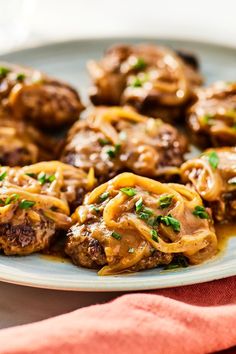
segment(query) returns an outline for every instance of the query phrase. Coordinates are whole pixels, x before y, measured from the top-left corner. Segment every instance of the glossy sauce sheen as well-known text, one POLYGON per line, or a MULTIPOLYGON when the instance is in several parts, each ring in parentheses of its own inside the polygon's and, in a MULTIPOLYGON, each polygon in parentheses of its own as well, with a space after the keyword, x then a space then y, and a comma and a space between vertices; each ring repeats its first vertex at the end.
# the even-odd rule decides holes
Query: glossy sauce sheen
POLYGON ((215 225, 216 232, 218 240, 218 247, 220 252, 222 252, 226 249, 228 241, 230 237, 236 237, 236 224, 230 223, 226 223, 228 224, 219 224, 215 225))
MULTIPOLYGON (((220 256, 222 252, 224 252, 226 249, 228 242, 229 238, 234 237, 236 237, 236 224, 230 223, 225 223, 223 224, 216 224, 215 227, 218 240, 218 247, 219 251, 218 256, 220 256)), ((40 255, 40 257, 48 261, 58 262, 63 263, 72 263, 69 257, 66 256, 64 250, 63 246, 63 242, 59 241, 58 243, 53 245, 47 252, 40 255)))

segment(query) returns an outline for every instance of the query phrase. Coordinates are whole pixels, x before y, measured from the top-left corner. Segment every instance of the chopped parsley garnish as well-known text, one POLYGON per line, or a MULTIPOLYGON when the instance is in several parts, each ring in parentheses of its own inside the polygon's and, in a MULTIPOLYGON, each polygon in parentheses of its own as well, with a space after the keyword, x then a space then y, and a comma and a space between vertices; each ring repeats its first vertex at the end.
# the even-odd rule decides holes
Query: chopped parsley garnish
POLYGON ((21 201, 19 205, 20 208, 23 209, 28 209, 34 206, 36 202, 24 199, 24 200, 21 201))
POLYGON ((140 198, 135 204, 135 210, 138 215, 139 218, 148 222, 150 218, 153 214, 153 212, 152 210, 148 208, 143 206, 143 200, 141 196, 140 198))
POLYGON ((0 175, 0 181, 3 181, 7 175, 7 172, 6 171, 1 174, 0 175))
POLYGON ((17 80, 19 81, 23 81, 26 77, 27 76, 23 73, 18 73, 16 77, 17 80))
POLYGON ((40 184, 42 185, 46 183, 46 174, 43 172, 41 172, 38 176, 37 178, 40 184))
POLYGON ((24 174, 33 178, 36 178, 37 175, 34 173, 26 173, 24 174))
POLYGON ((137 70, 141 70, 145 69, 147 65, 143 58, 139 57, 140 58, 136 58, 136 62, 132 65, 132 69, 137 70))
POLYGON ((148 81, 149 77, 147 73, 140 73, 142 74, 132 77, 130 82, 129 84, 130 86, 135 88, 140 87, 142 87, 144 83, 148 81))
POLYGON ((93 205, 89 206, 91 207, 91 210, 96 212, 97 213, 98 213, 100 212, 100 208, 93 205))
POLYGON ((107 139, 103 138, 105 139, 99 138, 98 141, 101 146, 104 146, 109 144, 110 143, 107 139))
POLYGON ((152 210, 148 208, 145 207, 140 210, 142 211, 138 213, 138 217, 143 220, 149 220, 150 218, 153 214, 152 210))
POLYGON ((158 235, 157 231, 153 229, 150 231, 152 238, 152 240, 156 241, 154 242, 159 242, 158 235))
POLYGON ((142 87, 143 82, 142 81, 139 77, 134 77, 131 83, 131 86, 137 88, 138 87, 142 87))
POLYGON ((117 240, 121 240, 121 235, 120 234, 116 232, 112 232, 111 236, 117 240))
POLYGON ((137 213, 141 211, 143 207, 143 200, 141 196, 140 198, 135 204, 135 209, 137 213))
POLYGON ((193 216, 194 215, 202 219, 209 219, 209 215, 206 210, 204 206, 196 206, 193 212, 193 216))
POLYGON ((111 158, 115 158, 118 154, 119 153, 121 148, 121 144, 115 144, 114 147, 111 148, 106 151, 107 155, 111 158))
POLYGON ((160 197, 158 201, 159 205, 160 208, 162 209, 167 208, 171 205, 173 197, 173 195, 164 195, 160 197))
POLYGON ((9 203, 15 202, 19 199, 19 195, 17 194, 12 194, 12 195, 7 197, 4 203, 1 199, 1 203, 2 202, 6 205, 11 204, 9 203))
POLYGON ((109 196, 109 192, 105 192, 101 194, 100 197, 99 196, 101 202, 105 201, 109 196))
POLYGON ((154 215, 153 214, 153 211, 149 208, 145 207, 142 209, 144 213, 146 213, 150 216, 154 215))
POLYGON ((51 183, 56 179, 55 175, 52 175, 48 176, 43 172, 41 172, 38 176, 37 178, 40 184, 43 185, 46 183, 51 183))
POLYGON ((160 216, 159 221, 163 224, 167 226, 173 227, 172 228, 175 232, 179 232, 180 230, 180 222, 176 219, 170 214, 169 214, 165 216, 160 216))
POLYGON ((219 162, 219 158, 218 154, 214 151, 211 152, 207 154, 209 163, 213 169, 216 169, 218 166, 219 162))
POLYGON ((0 67, 0 77, 5 77, 10 71, 11 70, 5 67, 0 67))
POLYGON ((124 187, 120 189, 120 191, 130 197, 134 197, 132 196, 136 195, 136 190, 134 188, 130 187, 124 187))
POLYGON ((202 120, 204 124, 208 125, 210 120, 211 118, 212 120, 213 116, 212 114, 205 114, 202 118, 202 120))
POLYGON ((151 217, 150 216, 149 214, 144 212, 140 212, 138 215, 139 218, 143 220, 147 220, 151 217))
POLYGON ((151 216, 148 220, 147 222, 148 224, 149 225, 153 227, 153 226, 157 226, 159 224, 159 220, 158 216, 151 216))
POLYGON ((133 248, 129 248, 128 251, 128 253, 134 253, 135 251, 135 249, 133 248))

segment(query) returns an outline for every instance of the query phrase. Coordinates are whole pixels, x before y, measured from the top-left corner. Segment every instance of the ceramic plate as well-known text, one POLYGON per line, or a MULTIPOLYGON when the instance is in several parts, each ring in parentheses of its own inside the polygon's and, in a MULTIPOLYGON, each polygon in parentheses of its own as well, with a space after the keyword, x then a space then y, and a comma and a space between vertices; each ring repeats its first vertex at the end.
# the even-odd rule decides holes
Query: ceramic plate
MULTIPOLYGON (((170 271, 164 271, 160 269, 155 269, 132 274, 104 277, 97 276, 96 271, 80 268, 66 262, 53 261, 40 255, 35 255, 24 257, 12 257, 0 256, 0 280, 18 284, 45 288, 84 291, 127 291, 171 287, 204 282, 229 276, 236 275, 236 237, 231 237, 225 248, 217 257, 201 265, 170 271)), ((107 47, 115 43, 135 43, 145 41, 169 45, 175 48, 184 49, 196 52, 201 60, 202 70, 207 83, 222 79, 228 81, 236 80, 236 49, 208 44, 171 40, 155 40, 146 38, 126 39, 116 39, 84 40, 53 44, 14 52, 0 56, 0 60, 4 60, 34 67, 56 76, 69 82, 78 88, 86 103, 86 92, 89 84, 89 80, 86 70, 86 60, 93 58, 99 58, 107 47)))

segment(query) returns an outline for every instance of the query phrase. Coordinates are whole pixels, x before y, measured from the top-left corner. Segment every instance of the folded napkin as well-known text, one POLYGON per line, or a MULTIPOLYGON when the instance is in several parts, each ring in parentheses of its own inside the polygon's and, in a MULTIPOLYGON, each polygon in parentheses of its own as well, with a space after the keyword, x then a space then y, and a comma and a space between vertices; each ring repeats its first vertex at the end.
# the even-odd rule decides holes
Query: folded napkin
MULTIPOLYGON (((229 348, 233 348, 236 344, 236 277, 221 280, 198 285, 188 286, 157 291, 124 295, 107 304, 91 306, 63 315, 35 323, 2 330, 0 332, 0 353, 9 354, 15 353, 20 354, 47 354, 51 353, 64 354, 91 354, 173 354, 188 354, 209 353, 229 348)), ((226 352, 236 353, 236 348, 226 352)))

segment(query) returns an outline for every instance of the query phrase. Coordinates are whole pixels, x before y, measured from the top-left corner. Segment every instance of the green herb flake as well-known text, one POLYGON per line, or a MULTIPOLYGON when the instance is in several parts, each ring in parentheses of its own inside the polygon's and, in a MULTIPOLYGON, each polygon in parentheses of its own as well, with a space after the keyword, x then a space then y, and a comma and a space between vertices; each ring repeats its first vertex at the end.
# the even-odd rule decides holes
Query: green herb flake
POLYGON ((148 225, 153 227, 158 225, 159 224, 158 217, 156 216, 152 216, 148 219, 147 223, 148 225))
POLYGON ((101 194, 99 198, 101 202, 105 201, 109 196, 110 195, 109 192, 105 192, 101 194))
POLYGON ((137 70, 143 70, 145 69, 147 65, 143 58, 139 57, 140 58, 136 58, 136 62, 132 65, 132 69, 137 70))
POLYGON ((153 214, 153 212, 150 208, 144 207, 143 210, 143 212, 148 214, 150 216, 154 215, 153 214))
POLYGON ((20 196, 17 194, 12 194, 12 195, 7 197, 5 201, 5 205, 7 205, 13 202, 16 202, 19 198, 20 196))
POLYGON ((19 81, 23 81, 26 77, 27 76, 23 73, 18 73, 16 77, 17 80, 19 81))
POLYGON ((37 178, 40 184, 42 185, 46 183, 46 174, 43 172, 39 173, 39 174, 37 178))
POLYGON ((110 144, 109 140, 105 139, 106 138, 102 139, 104 138, 99 138, 98 141, 101 146, 104 146, 110 144))
POLYGON ((135 251, 135 249, 133 248, 129 248, 128 251, 128 253, 132 253, 132 255, 135 251))
POLYGON ((35 178, 38 176, 34 173, 26 173, 24 174, 30 177, 35 178))
POLYGON ((206 210, 204 206, 196 206, 193 212, 193 216, 194 215, 202 219, 209 219, 209 215, 206 210))
POLYGON ((115 158, 119 153, 121 148, 121 144, 115 144, 114 147, 111 148, 106 151, 107 155, 111 158, 115 158))
POLYGON ((46 173, 43 172, 39 173, 39 174, 37 178, 40 184, 43 185, 46 183, 51 183, 56 179, 55 175, 53 175, 47 176, 46 173))
POLYGON ((6 76, 11 70, 8 68, 4 67, 0 67, 0 77, 6 77, 6 76))
POLYGON ((142 211, 138 213, 138 217, 143 220, 147 221, 147 224, 148 222, 150 219, 150 218, 153 214, 152 210, 148 208, 144 207, 140 210, 142 211))
POLYGON ((168 216, 161 216, 160 218, 160 222, 167 226, 173 227, 172 228, 175 232, 179 232, 180 230, 180 222, 170 214, 166 215, 168 216))
POLYGON ((144 212, 142 212, 138 214, 138 217, 143 220, 147 221, 150 217, 150 215, 144 212))
POLYGON ((158 235, 157 231, 153 229, 150 231, 151 236, 153 241, 158 242, 159 242, 158 235))
POLYGON ((134 87, 135 88, 142 87, 143 83, 143 81, 138 77, 134 77, 130 84, 130 86, 134 87))
POLYGON ((56 176, 54 175, 49 175, 51 176, 47 177, 47 181, 50 183, 52 183, 56 178, 56 176))
POLYGON ((210 124, 210 120, 214 117, 213 116, 212 114, 206 114, 202 116, 202 120, 203 124, 208 125, 210 124))
POLYGON ((219 158, 218 154, 214 151, 210 152, 209 152, 207 156, 208 156, 208 159, 209 163, 213 169, 216 169, 218 166, 219 162, 219 158))
POLYGON ((19 207, 19 208, 24 209, 28 209, 32 207, 36 204, 36 202, 24 199, 20 202, 19 207))
POLYGON ((89 206, 91 207, 91 210, 96 212, 97 213, 98 213, 100 212, 100 208, 93 205, 89 206))
POLYGON ((168 208, 171 204, 173 199, 173 195, 164 195, 160 197, 158 201, 159 206, 161 209, 168 208))
POLYGON ((132 196, 136 195, 136 190, 134 188, 130 187, 124 187, 120 189, 120 191, 130 197, 134 197, 132 196))
POLYGON ((112 232, 111 236, 117 240, 121 240, 121 235, 120 234, 116 232, 112 232))
POLYGON ((3 181, 7 175, 7 172, 6 171, 0 174, 0 181, 3 181))
POLYGON ((135 204, 135 209, 137 213, 141 211, 143 207, 143 200, 141 196, 139 199, 135 204))

